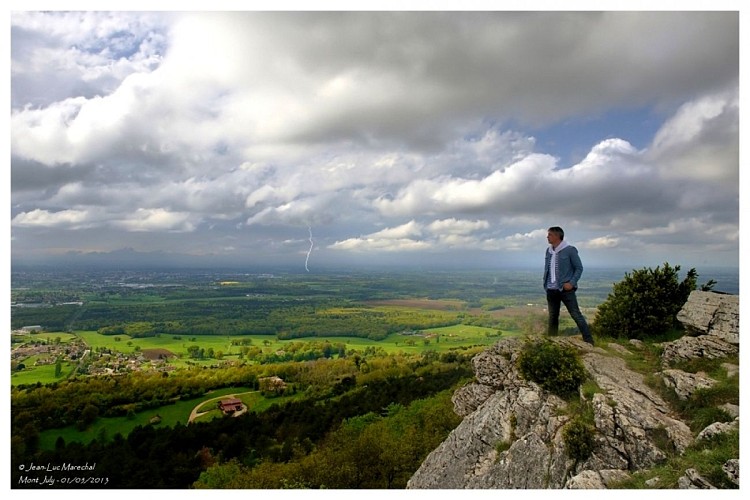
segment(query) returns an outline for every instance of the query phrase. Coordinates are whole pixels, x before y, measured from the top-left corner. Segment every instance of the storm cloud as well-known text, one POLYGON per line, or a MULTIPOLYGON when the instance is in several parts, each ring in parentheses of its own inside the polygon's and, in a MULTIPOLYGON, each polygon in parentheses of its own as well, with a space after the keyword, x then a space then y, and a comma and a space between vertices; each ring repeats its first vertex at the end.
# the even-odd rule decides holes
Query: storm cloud
POLYGON ((13 256, 48 256, 71 251, 111 251, 127 247, 273 263, 306 262, 309 226, 316 237, 309 264, 401 258, 405 261, 453 261, 470 251, 482 263, 537 263, 546 243, 546 227, 560 224, 591 263, 657 265, 663 261, 737 266, 739 258, 739 14, 735 12, 41 12, 11 13, 11 227, 13 256), (577 140, 577 126, 590 132, 577 140))

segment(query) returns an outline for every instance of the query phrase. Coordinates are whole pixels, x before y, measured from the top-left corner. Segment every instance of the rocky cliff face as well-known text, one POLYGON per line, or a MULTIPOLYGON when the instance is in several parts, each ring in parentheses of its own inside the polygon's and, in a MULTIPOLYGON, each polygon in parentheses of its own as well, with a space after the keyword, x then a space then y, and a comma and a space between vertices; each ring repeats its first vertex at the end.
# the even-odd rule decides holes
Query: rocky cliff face
MULTIPOLYGON (((590 396, 582 395, 594 413, 594 452, 583 462, 569 458, 563 438, 564 427, 573 418, 568 403, 520 376, 516 364, 524 339, 510 338, 499 342, 474 358, 475 381, 457 391, 453 396, 454 410, 465 419, 437 449, 430 454, 408 483, 408 488, 462 489, 467 488, 603 488, 628 476, 630 472, 650 468, 664 461, 668 450, 680 453, 696 439, 687 425, 676 418, 670 406, 654 391, 644 384, 643 376, 628 369, 622 356, 636 354, 644 347, 637 341, 631 341, 627 349, 617 344, 594 348, 576 338, 554 338, 555 342, 573 346, 579 350, 583 363, 599 389, 590 396)), ((738 353, 738 334, 732 337, 731 329, 721 328, 721 335, 712 334, 710 327, 699 332, 708 332, 687 342, 682 339, 665 346, 664 371, 658 374, 684 398, 698 387, 710 385, 712 380, 668 368, 671 361, 692 356, 738 353), (727 338, 737 340, 737 344, 728 342, 727 338)), ((686 307, 697 302, 704 311, 714 317, 713 323, 693 311, 691 321, 703 325, 717 325, 717 310, 737 326, 723 299, 719 298, 716 307, 704 307, 707 302, 702 292, 694 292, 686 307)), ((685 471, 684 487, 705 487, 705 480, 694 471, 685 471)), ((738 462, 726 465, 729 469, 738 471, 738 462)), ((736 297, 713 294, 733 302, 736 297)), ((724 426, 738 425, 738 419, 724 426)))

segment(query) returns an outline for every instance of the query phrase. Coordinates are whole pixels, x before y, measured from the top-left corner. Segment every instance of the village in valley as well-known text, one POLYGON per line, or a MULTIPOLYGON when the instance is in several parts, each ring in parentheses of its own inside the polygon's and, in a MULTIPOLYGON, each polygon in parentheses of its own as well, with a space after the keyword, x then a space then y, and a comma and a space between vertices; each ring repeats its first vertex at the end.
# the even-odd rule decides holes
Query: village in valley
POLYGON ((156 349, 139 350, 129 353, 102 348, 92 351, 81 338, 71 338, 63 343, 61 335, 51 338, 34 338, 35 334, 40 331, 41 327, 29 326, 12 332, 13 339, 23 339, 21 344, 11 349, 11 369, 13 373, 31 367, 26 364, 31 362, 33 366, 54 365, 59 364, 62 372, 62 366, 69 366, 67 375, 79 374, 84 375, 108 375, 152 370, 168 372, 176 368, 168 362, 175 354, 156 349))

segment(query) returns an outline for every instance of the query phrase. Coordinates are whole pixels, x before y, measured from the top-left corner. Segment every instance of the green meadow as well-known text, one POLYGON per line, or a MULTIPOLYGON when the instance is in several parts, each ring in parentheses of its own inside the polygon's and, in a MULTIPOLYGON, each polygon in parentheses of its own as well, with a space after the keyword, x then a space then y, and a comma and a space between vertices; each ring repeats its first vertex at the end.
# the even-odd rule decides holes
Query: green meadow
MULTIPOLYGON (((419 353, 428 349, 442 352, 453 348, 476 345, 487 345, 496 342, 500 336, 497 329, 468 325, 453 325, 448 327, 434 328, 420 331, 413 335, 394 333, 379 341, 358 337, 335 336, 325 337, 309 337, 281 340, 272 335, 161 335, 153 337, 133 338, 126 335, 105 336, 93 331, 77 331, 76 335, 83 339, 93 350, 104 348, 125 353, 133 353, 139 350, 154 349, 165 349, 187 360, 189 347, 195 345, 205 349, 211 348, 215 351, 221 351, 225 358, 236 358, 240 351, 241 345, 232 345, 248 341, 252 345, 271 352, 284 349, 289 343, 312 342, 329 342, 333 344, 343 343, 347 350, 362 350, 371 346, 384 349, 388 353, 396 353, 400 351, 407 353, 419 353)), ((517 331, 503 331, 504 336, 518 334, 517 331)))
MULTIPOLYGON (((151 349, 165 349, 177 356, 168 362, 178 368, 192 366, 209 366, 222 361, 238 361, 242 342, 258 348, 265 353, 282 351, 292 343, 320 343, 343 344, 346 350, 362 351, 372 346, 388 353, 418 354, 428 350, 443 352, 453 349, 481 345, 491 345, 501 337, 521 334, 518 330, 505 331, 473 325, 455 325, 445 327, 422 330, 410 335, 394 333, 379 341, 358 337, 310 337, 286 340, 280 340, 272 335, 160 335, 153 337, 133 338, 127 335, 103 335, 93 331, 77 331, 73 333, 56 332, 32 334, 30 339, 66 343, 76 338, 81 338, 92 351, 104 349, 130 354, 151 349), (216 355, 221 352, 221 358, 191 359, 187 350, 192 345, 207 350, 212 348, 216 355)), ((55 377, 55 364, 34 366, 36 356, 24 359, 25 369, 12 372, 11 385, 47 384, 63 380, 76 368, 75 362, 63 361, 61 377, 55 377)))
POLYGON ((87 443, 96 438, 104 437, 110 439, 118 433, 126 437, 136 426, 171 427, 178 425, 187 425, 191 412, 196 408, 207 413, 196 419, 197 422, 209 420, 213 418, 222 417, 222 413, 216 408, 217 401, 223 396, 234 394, 246 404, 251 411, 262 411, 273 403, 280 403, 293 397, 264 398, 257 392, 245 387, 234 387, 212 391, 200 397, 188 400, 179 400, 172 404, 144 410, 130 417, 115 417, 99 418, 86 429, 81 431, 72 426, 44 431, 40 432, 40 447, 47 449, 53 449, 58 438, 64 439, 66 443, 75 442, 87 443))
POLYGON ((28 366, 23 370, 11 372, 11 385, 30 385, 38 383, 44 384, 53 383, 65 379, 75 367, 75 363, 67 361, 62 363, 62 368, 60 377, 55 376, 56 368, 54 364, 41 365, 37 366, 32 366, 38 357, 36 356, 31 356, 24 361, 28 366))

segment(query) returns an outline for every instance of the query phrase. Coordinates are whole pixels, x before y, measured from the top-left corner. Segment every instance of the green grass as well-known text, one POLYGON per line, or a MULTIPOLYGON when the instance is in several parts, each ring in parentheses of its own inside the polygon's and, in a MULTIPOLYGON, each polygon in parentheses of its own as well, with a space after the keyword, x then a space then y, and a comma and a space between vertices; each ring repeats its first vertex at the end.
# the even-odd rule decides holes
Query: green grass
POLYGON ((217 406, 217 400, 223 396, 228 394, 232 394, 243 402, 247 406, 250 411, 259 411, 257 407, 259 402, 265 399, 258 391, 254 391, 241 393, 235 393, 223 391, 225 394, 217 395, 212 393, 213 398, 206 400, 197 407, 198 414, 193 422, 205 422, 217 418, 222 417, 222 413, 217 406))
POLYGON ((713 485, 720 489, 737 489, 738 487, 729 481, 721 467, 727 460, 739 457, 739 432, 734 432, 718 436, 708 442, 697 443, 688 448, 682 455, 673 455, 663 464, 648 470, 638 472, 632 475, 629 479, 610 486, 611 489, 647 489, 651 488, 664 489, 678 489, 677 480, 690 468, 694 468, 713 485), (659 482, 647 486, 646 482, 657 477, 659 482))
POLYGON ((32 356, 23 361, 28 366, 24 370, 12 372, 11 377, 11 385, 29 385, 39 383, 45 384, 57 382, 64 380, 67 376, 76 366, 74 363, 66 362, 62 362, 62 370, 60 378, 55 376, 55 364, 51 364, 36 366, 32 366, 38 356, 32 356))
POLYGON ((178 340, 171 335, 161 335, 157 337, 133 338, 126 335, 106 336, 93 331, 79 331, 75 332, 93 349, 106 348, 126 353, 136 352, 136 346, 141 349, 160 348, 167 349, 178 355, 187 355, 187 348, 194 344, 206 349, 211 348, 215 351, 222 350, 225 356, 237 356, 241 347, 231 345, 232 341, 252 340, 252 345, 271 351, 282 349, 291 342, 317 342, 344 343, 347 349, 363 349, 369 346, 381 347, 387 352, 422 352, 427 349, 443 351, 455 347, 475 345, 489 345, 500 339, 496 329, 466 325, 456 325, 447 327, 427 329, 421 332, 424 336, 410 336, 394 333, 379 341, 356 337, 308 337, 286 340, 278 340, 275 336, 265 335, 242 335, 238 336, 220 335, 196 335, 192 336, 182 335, 178 340), (415 345, 408 345, 409 340, 413 340, 415 345))
POLYGON ((134 338, 127 335, 102 335, 94 331, 76 331, 75 333, 85 341, 88 346, 95 350, 99 348, 106 348, 126 353, 135 353, 137 346, 141 349, 160 348, 167 349, 177 354, 187 355, 187 348, 192 345, 198 345, 206 349, 210 347, 216 350, 221 350, 226 354, 239 353, 239 346, 231 346, 231 341, 252 338, 255 345, 262 346, 262 338, 272 338, 268 336, 233 336, 215 335, 189 336, 185 335, 177 336, 163 334, 156 337, 134 338))
MULTIPOLYGON (((216 404, 216 399, 229 394, 245 393, 251 390, 246 387, 235 387, 212 391, 200 397, 138 412, 133 418, 123 417, 116 417, 98 418, 87 430, 79 431, 73 425, 63 428, 46 430, 40 433, 40 447, 47 449, 53 449, 56 440, 61 436, 66 443, 75 442, 88 443, 104 432, 108 440, 118 433, 125 437, 136 427, 149 425, 150 420, 158 415, 162 420, 153 427, 170 427, 187 423, 192 411, 196 406, 203 405, 211 406, 216 404)), ((253 410, 258 411, 261 407, 257 404, 261 401, 256 400, 253 410)), ((222 416, 218 409, 212 417, 222 416)), ((239 397, 245 402, 245 394, 239 397)), ((201 421, 207 421, 209 417, 205 416, 201 421)), ((247 397, 248 402, 254 401, 251 397, 247 397)))
MULTIPOLYGON (((739 364, 739 356, 733 356, 717 359, 698 358, 676 363, 671 367, 691 373, 703 372, 718 382, 712 388, 698 390, 687 400, 680 400, 673 390, 665 386, 662 378, 654 374, 662 370, 661 359, 662 347, 658 344, 678 338, 684 332, 672 331, 660 337, 645 339, 640 349, 636 349, 625 339, 599 339, 603 342, 615 342, 627 348, 634 353, 624 357, 629 368, 644 375, 646 383, 659 393, 696 435, 712 422, 731 421, 732 417, 717 407, 725 403, 739 404, 739 377, 728 377, 722 363, 739 364)), ((739 457, 739 433, 733 432, 716 437, 710 441, 696 442, 681 455, 667 452, 668 459, 665 463, 648 470, 636 473, 629 479, 611 487, 619 489, 673 489, 678 487, 677 482, 687 468, 694 468, 713 485, 721 489, 733 489, 738 487, 729 482, 720 466, 730 459, 739 457), (646 481, 658 477, 658 482, 647 485, 646 481)))
POLYGON ((61 343, 66 343, 76 338, 76 336, 74 333, 60 332, 41 332, 37 333, 33 333, 31 338, 38 341, 43 341, 51 343, 55 343, 59 339, 61 343))
POLYGON ((199 397, 141 411, 133 417, 100 417, 87 429, 80 431, 73 425, 61 428, 47 430, 40 433, 40 447, 44 449, 53 449, 56 441, 61 436, 66 443, 75 442, 88 443, 104 434, 108 440, 119 434, 126 437, 136 426, 172 427, 176 425, 187 425, 192 411, 197 408, 200 415, 195 418, 194 422, 206 422, 216 418, 224 418, 223 414, 217 407, 217 401, 223 397, 231 394, 241 400, 251 412, 263 412, 273 405, 302 398, 303 394, 275 397, 265 397, 258 391, 254 391, 247 387, 234 387, 211 391, 199 397), (158 415, 161 419, 158 424, 150 424, 151 419, 158 415))

